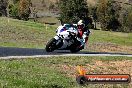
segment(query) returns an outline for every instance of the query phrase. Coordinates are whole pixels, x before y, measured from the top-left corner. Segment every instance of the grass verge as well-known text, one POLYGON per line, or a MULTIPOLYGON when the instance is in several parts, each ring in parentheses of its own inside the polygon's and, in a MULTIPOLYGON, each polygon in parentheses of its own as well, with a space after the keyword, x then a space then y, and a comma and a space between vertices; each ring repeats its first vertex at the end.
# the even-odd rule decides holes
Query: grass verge
POLYGON ((104 73, 113 74, 130 74, 132 77, 132 69, 131 71, 132 65, 131 67, 132 62, 131 57, 48 57, 46 58, 37 58, 33 59, 31 58, 27 59, 13 60, 0 60, 0 86, 3 88, 81 88, 106 88, 130 88, 132 87, 132 83, 128 84, 91 84, 83 86, 80 86, 76 83, 75 78, 77 73, 76 66, 81 65, 87 70, 87 73, 94 74, 106 74, 104 73))

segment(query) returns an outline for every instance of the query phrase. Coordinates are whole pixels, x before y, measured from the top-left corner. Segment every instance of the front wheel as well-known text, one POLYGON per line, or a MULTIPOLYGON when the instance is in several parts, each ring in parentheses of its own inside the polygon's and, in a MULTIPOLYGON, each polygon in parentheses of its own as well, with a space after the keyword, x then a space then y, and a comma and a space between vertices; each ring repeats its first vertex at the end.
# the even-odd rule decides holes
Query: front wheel
POLYGON ((56 40, 57 39, 53 38, 47 43, 45 50, 48 52, 51 52, 55 50, 56 48, 55 49, 56 45, 56 40))

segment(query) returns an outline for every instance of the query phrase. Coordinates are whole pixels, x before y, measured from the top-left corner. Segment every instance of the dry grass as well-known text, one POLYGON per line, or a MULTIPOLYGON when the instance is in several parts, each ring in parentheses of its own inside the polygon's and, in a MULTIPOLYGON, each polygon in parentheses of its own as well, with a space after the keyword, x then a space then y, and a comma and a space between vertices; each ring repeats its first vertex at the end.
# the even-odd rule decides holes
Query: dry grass
POLYGON ((90 50, 101 52, 107 52, 120 53, 130 53, 131 55, 132 51, 132 46, 127 46, 119 45, 111 43, 95 43, 88 45, 87 49, 88 48, 90 50))
MULTIPOLYGON (((128 60, 116 61, 109 61, 95 60, 96 59, 90 61, 92 62, 89 63, 84 63, 86 64, 82 67, 87 71, 87 74, 130 74, 130 75, 132 79, 132 60, 128 60)), ((60 64, 56 66, 58 67, 56 68, 60 69, 60 71, 61 73, 67 75, 65 76, 70 77, 74 79, 78 73, 77 72, 77 66, 73 65, 60 64)), ((87 85, 83 88, 131 88, 132 86, 132 82, 129 84, 123 84, 125 85, 117 84, 93 84, 95 85, 91 84, 87 85)))
MULTIPOLYGON (((95 60, 95 59, 93 60, 89 63, 85 63, 84 69, 87 71, 87 74, 130 74, 132 77, 132 67, 131 63, 132 65, 132 60, 128 60, 116 61, 109 61, 95 60)), ((69 77, 76 77, 76 74, 74 73, 77 73, 77 66, 71 65, 62 64, 58 64, 57 67, 64 73, 69 77)))

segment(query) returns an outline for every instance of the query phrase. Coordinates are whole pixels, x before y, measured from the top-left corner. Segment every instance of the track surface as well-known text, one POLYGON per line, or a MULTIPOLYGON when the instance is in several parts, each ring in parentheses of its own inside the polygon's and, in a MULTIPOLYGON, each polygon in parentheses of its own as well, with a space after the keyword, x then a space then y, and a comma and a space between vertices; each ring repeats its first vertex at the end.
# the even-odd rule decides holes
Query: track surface
POLYGON ((66 50, 57 50, 53 52, 49 53, 48 53, 43 49, 38 49, 26 48, 22 48, 6 47, 0 47, 0 59, 4 59, 19 58, 31 58, 40 57, 44 57, 59 56, 123 56, 132 57, 132 54, 118 53, 101 52, 93 52, 81 51, 77 53, 70 53, 70 51, 66 50))

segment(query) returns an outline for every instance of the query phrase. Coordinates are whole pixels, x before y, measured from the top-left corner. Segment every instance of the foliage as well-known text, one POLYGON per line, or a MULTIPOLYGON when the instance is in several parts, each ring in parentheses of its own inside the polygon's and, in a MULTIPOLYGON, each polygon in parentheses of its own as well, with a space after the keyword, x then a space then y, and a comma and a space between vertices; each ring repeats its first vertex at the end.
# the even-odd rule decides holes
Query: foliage
POLYGON ((119 20, 118 20, 121 6, 120 5, 119 3, 118 3, 113 0, 109 0, 107 4, 107 14, 108 18, 107 21, 108 21, 107 25, 107 29, 113 31, 118 31, 118 28, 121 26, 119 20))
POLYGON ((107 0, 109 1, 105 0, 99 0, 99 4, 97 8, 97 11, 99 15, 98 15, 100 23, 101 21, 102 30, 108 30, 117 31, 119 26, 120 26, 120 24, 118 20, 119 17, 120 5, 113 0, 107 0))
POLYGON ((125 31, 130 32, 128 31, 132 32, 132 7, 128 14, 125 25, 128 29, 125 31))
POLYGON ((18 11, 20 19, 24 20, 28 20, 28 18, 30 14, 31 13, 30 8, 31 1, 29 0, 20 0, 19 4, 19 8, 18 11))
POLYGON ((24 20, 28 20, 28 19, 30 12, 30 3, 31 5, 30 0, 13 0, 13 4, 10 4, 9 7, 9 13, 10 17, 11 17, 24 20))
POLYGON ((88 15, 88 8, 86 0, 60 0, 59 3, 60 15, 60 19, 62 22, 63 23, 74 23, 78 21, 78 20, 84 16, 88 15))
POLYGON ((107 21, 106 23, 107 19, 106 13, 107 9, 107 0, 99 0, 99 2, 97 3, 99 3, 97 7, 97 10, 98 18, 101 24, 102 30, 106 30, 106 25, 107 21))
POLYGON ((9 3, 8 10, 9 8, 9 16, 15 18, 19 19, 17 18, 19 18, 18 13, 19 0, 13 0, 13 3, 9 3))
POLYGON ((126 32, 132 32, 132 5, 131 7, 123 9, 122 12, 121 14, 120 12, 120 21, 122 25, 121 30, 121 31, 126 32))
POLYGON ((8 2, 7 4, 8 0, 0 0, 0 16, 7 16, 7 9, 6 9, 8 4, 8 2))
POLYGON ((21 0, 13 0, 14 5, 15 4, 19 2, 21 0))
POLYGON ((14 3, 16 4, 10 4, 9 7, 9 16, 15 18, 19 18, 18 13, 18 3, 14 3))
POLYGON ((97 29, 96 24, 97 26, 98 16, 97 11, 97 7, 89 7, 89 12, 93 19, 94 23, 92 30, 93 29, 97 30, 95 29, 97 29))

